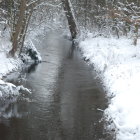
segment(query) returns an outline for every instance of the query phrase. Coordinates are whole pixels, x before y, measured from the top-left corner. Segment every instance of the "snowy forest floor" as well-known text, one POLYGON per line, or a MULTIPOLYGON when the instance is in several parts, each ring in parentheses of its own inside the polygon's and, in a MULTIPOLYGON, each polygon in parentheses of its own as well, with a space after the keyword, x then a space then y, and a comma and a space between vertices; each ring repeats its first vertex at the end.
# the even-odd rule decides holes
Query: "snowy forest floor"
POLYGON ((139 110, 140 103, 139 98, 140 100, 140 85, 139 87, 140 79, 140 41, 139 41, 137 46, 132 45, 132 40, 130 39, 122 38, 118 39, 112 38, 104 38, 102 37, 94 38, 93 39, 91 35, 90 36, 80 43, 80 48, 83 54, 83 56, 89 63, 89 64, 93 65, 100 79, 102 80, 104 88, 106 92, 109 99, 109 105, 108 109, 105 110, 105 115, 108 120, 112 120, 112 123, 107 127, 110 129, 115 129, 116 131, 116 139, 119 140, 139 140, 140 138, 140 108, 139 110))

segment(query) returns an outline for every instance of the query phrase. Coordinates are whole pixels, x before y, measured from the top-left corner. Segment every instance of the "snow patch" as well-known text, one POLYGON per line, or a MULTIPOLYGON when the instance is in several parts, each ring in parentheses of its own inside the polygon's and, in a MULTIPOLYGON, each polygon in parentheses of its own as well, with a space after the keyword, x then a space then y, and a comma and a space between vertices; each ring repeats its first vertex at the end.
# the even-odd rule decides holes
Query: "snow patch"
POLYGON ((102 38, 104 37, 92 38, 92 36, 86 39, 80 43, 80 47, 84 56, 86 60, 88 60, 90 64, 94 65, 95 70, 97 71, 103 81, 103 85, 104 85, 109 97, 111 97, 109 107, 105 110, 105 114, 108 118, 108 120, 112 119, 113 123, 109 126, 108 127, 116 130, 116 139, 119 140, 139 140, 140 138, 140 108, 139 110, 140 103, 139 98, 140 100, 140 85, 139 87, 140 79, 140 43, 139 41, 137 46, 133 46, 132 44, 132 40, 130 39, 122 38, 118 39, 112 38, 102 38))
MULTIPOLYGON (((30 91, 22 86, 16 86, 11 83, 5 82, 3 81, 3 77, 12 72, 17 70, 22 69, 23 65, 23 60, 22 62, 21 58, 13 57, 15 58, 10 57, 9 58, 7 54, 9 53, 9 52, 12 46, 11 42, 10 41, 10 37, 8 32, 5 36, 1 37, 0 38, 0 69, 0 98, 7 98, 9 96, 15 96, 19 95, 24 92, 25 93, 30 93, 30 91)), ((31 51, 35 54, 34 56, 36 60, 36 61, 40 62, 41 61, 41 57, 39 53, 36 49, 32 42, 31 41, 29 42, 28 40, 28 48, 26 43, 26 48, 31 49, 31 51)), ((30 56, 28 55, 29 54, 24 54, 24 55, 26 58, 30 56)), ((30 57, 30 61, 32 58, 30 57)))
POLYGON ((21 94, 22 93, 31 93, 31 91, 29 89, 25 88, 22 86, 15 86, 14 84, 7 82, 3 82, 5 81, 0 80, 0 99, 2 97, 3 98, 11 96, 16 96, 21 94))
POLYGON ((40 54, 35 47, 35 46, 31 40, 27 42, 26 42, 24 47, 20 56, 23 62, 30 63, 28 62, 34 63, 38 63, 42 61, 41 55, 40 54))

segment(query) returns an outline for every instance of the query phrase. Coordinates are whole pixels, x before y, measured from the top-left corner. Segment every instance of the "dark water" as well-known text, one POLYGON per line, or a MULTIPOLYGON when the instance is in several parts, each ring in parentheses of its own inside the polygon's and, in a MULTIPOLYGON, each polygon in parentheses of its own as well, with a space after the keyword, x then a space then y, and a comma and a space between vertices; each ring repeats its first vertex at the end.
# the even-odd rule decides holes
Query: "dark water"
POLYGON ((15 102, 14 98, 5 100, 0 107, 0 111, 3 112, 0 118, 0 140, 112 140, 109 133, 104 130, 104 122, 102 119, 103 114, 103 110, 107 107, 107 101, 105 97, 105 94, 101 91, 94 78, 93 71, 82 59, 78 51, 71 48, 71 42, 68 41, 62 38, 58 38, 57 35, 52 34, 41 42, 40 49, 43 55, 43 63, 39 64, 38 66, 34 65, 28 69, 26 74, 24 73, 20 75, 16 74, 9 76, 7 80, 17 84, 21 83, 32 90, 32 95, 24 94, 18 97, 15 102), (12 78, 16 76, 20 78, 12 78))

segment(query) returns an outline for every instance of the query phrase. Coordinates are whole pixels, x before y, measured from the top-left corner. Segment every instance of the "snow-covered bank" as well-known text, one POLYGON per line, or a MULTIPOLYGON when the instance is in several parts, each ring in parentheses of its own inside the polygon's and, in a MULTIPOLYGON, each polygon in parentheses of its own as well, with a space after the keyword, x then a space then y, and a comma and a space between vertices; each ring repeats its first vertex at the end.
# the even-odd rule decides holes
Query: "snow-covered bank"
MULTIPOLYGON (((14 85, 10 83, 6 82, 5 83, 2 79, 4 75, 5 76, 11 72, 15 71, 22 68, 23 64, 22 60, 19 58, 13 58, 7 57, 8 51, 9 51, 11 46, 11 42, 9 41, 8 37, 6 38, 0 38, 0 97, 4 98, 10 95, 11 96, 20 94, 20 91, 24 89, 24 87, 23 86, 19 86, 17 87, 14 85)), ((28 90, 26 89, 25 89, 26 91, 28 90)), ((29 90, 28 92, 30 92, 29 90)))
POLYGON ((89 37, 80 43, 80 47, 84 56, 86 60, 89 60, 89 63, 92 64, 99 75, 103 82, 103 84, 108 94, 107 94, 110 100, 109 106, 105 111, 105 117, 106 115, 108 120, 113 120, 111 124, 108 128, 117 130, 116 131, 116 139, 119 140, 140 140, 140 108, 139 110, 140 104, 140 85, 139 87, 140 79, 140 43, 139 41, 137 46, 133 46, 132 44, 132 40, 130 39, 122 38, 118 39, 112 38, 105 38, 101 37, 95 38, 89 37))
POLYGON ((21 85, 22 86, 16 86, 10 83, 6 82, 3 81, 3 77, 12 72, 17 71, 21 71, 23 67, 27 64, 24 64, 29 62, 32 63, 37 62, 41 62, 41 58, 40 54, 35 47, 31 39, 31 36, 25 43, 24 50, 20 57, 17 56, 13 58, 8 56, 8 52, 10 51, 12 45, 10 41, 10 35, 8 31, 7 31, 5 35, 6 36, 0 36, 0 98, 5 98, 9 96, 15 96, 20 95, 21 91, 25 90, 25 92, 30 92, 29 90, 25 88, 21 85))
POLYGON ((22 62, 19 58, 15 59, 16 58, 8 58, 7 55, 10 49, 11 49, 11 45, 12 45, 10 41, 10 35, 8 31, 5 33, 5 36, 0 36, 0 79, 4 76, 10 72, 15 70, 19 68, 21 66, 22 62))

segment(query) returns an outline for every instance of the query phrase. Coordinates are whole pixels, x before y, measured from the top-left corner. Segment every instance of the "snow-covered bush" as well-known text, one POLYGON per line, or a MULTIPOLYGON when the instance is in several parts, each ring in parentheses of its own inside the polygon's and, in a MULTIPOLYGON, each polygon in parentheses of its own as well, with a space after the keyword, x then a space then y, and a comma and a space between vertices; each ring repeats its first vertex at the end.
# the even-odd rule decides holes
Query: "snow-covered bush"
POLYGON ((31 91, 26 88, 25 88, 22 86, 15 86, 14 84, 7 82, 3 82, 5 81, 0 80, 0 99, 1 97, 4 98, 11 96, 15 96, 19 95, 23 93, 31 93, 31 91))
POLYGON ((30 62, 34 63, 38 63, 42 61, 40 53, 38 52, 34 45, 32 41, 28 41, 30 42, 27 42, 22 50, 22 53, 20 55, 21 58, 24 63, 30 62))

